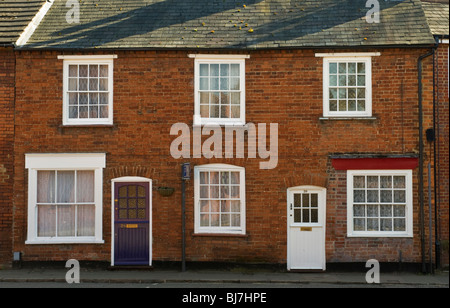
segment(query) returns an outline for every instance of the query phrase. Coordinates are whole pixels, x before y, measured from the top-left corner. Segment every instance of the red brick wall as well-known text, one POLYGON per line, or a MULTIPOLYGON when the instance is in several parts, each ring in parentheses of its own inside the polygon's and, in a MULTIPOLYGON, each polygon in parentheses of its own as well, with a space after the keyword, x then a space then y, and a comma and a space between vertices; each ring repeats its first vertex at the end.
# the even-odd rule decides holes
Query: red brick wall
POLYGON ((11 260, 12 234, 12 188, 13 182, 12 178, 13 168, 13 144, 14 122, 14 98, 15 58, 14 53, 12 48, 0 48, 0 267, 10 264, 11 260))
MULTIPOLYGON (((172 124, 182 122, 191 125, 194 107, 194 60, 187 57, 187 52, 165 52, 149 51, 131 52, 117 51, 118 59, 114 60, 114 128, 62 128, 62 60, 57 60, 58 52, 23 52, 18 52, 17 67, 15 202, 14 251, 22 251, 24 260, 66 260, 70 258, 94 260, 110 260, 111 230, 111 179, 121 176, 143 176, 153 179, 153 186, 173 186, 176 190, 172 197, 162 197, 155 190, 153 196, 153 260, 181 260, 181 220, 180 165, 183 161, 170 157, 170 144, 176 137, 168 135, 172 124), (24 153, 50 153, 55 152, 107 152, 107 162, 104 174, 103 245, 25 245, 27 227, 27 172, 24 165, 24 153)), ((286 190, 291 186, 314 185, 328 188, 326 249, 328 262, 365 261, 369 258, 392 262, 398 261, 398 249, 402 250, 402 261, 407 262, 420 262, 419 210, 417 189, 418 181, 417 170, 413 171, 414 193, 414 239, 346 238, 346 175, 331 168, 329 155, 335 153, 418 154, 417 57, 429 51, 424 49, 384 49, 380 57, 373 57, 373 120, 318 120, 322 115, 322 59, 315 57, 314 51, 252 51, 250 59, 246 60, 246 121, 256 123, 279 123, 279 166, 273 170, 259 170, 260 159, 190 159, 192 165, 222 162, 246 167, 246 225, 247 233, 245 237, 194 236, 193 181, 188 182, 186 194, 187 261, 204 261, 272 262, 286 263, 286 211, 286 190)), ((431 67, 431 60, 427 59, 424 64, 426 73, 431 67)), ((430 125, 431 118, 426 117, 426 125, 430 125)))
POLYGON ((448 43, 442 45, 438 48, 436 57, 437 69, 436 82, 438 95, 436 96, 437 108, 437 118, 439 131, 437 132, 438 138, 438 144, 437 153, 439 166, 438 175, 438 189, 439 207, 438 216, 439 222, 438 231, 440 236, 442 247, 441 263, 444 267, 449 265, 449 178, 449 87, 448 83, 449 79, 448 65, 449 47, 448 43))

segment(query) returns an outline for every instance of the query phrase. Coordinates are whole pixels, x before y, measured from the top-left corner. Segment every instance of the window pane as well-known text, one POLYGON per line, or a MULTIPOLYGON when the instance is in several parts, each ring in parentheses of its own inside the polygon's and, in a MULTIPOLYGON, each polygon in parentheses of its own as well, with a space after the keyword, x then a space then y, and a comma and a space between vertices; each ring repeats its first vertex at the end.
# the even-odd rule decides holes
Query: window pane
POLYGON ((240 78, 230 78, 230 90, 234 90, 235 91, 240 90, 240 78))
POLYGON ((395 205, 393 206, 394 210, 394 217, 405 217, 406 213, 405 208, 405 206, 401 205, 395 205))
POLYGON ((392 201, 392 191, 390 190, 381 190, 380 195, 380 202, 387 203, 391 203, 392 201))
POLYGON ((89 77, 98 77, 99 70, 98 69, 98 65, 90 65, 89 68, 89 77))
POLYGON ((77 201, 78 203, 83 202, 94 202, 94 186, 95 188, 94 181, 94 171, 77 171, 77 201))
POLYGON ((200 217, 200 226, 203 227, 208 227, 209 225, 209 214, 201 214, 200 217))
POLYGON ((228 77, 230 73, 229 69, 230 67, 230 65, 228 64, 221 64, 220 67, 220 76, 224 77, 228 77))
POLYGON ((406 229, 406 220, 404 219, 394 219, 394 231, 405 231, 406 229))
POLYGON ((358 73, 360 74, 364 74, 365 72, 365 64, 363 61, 362 63, 358 63, 358 73))
POLYGON ((394 188, 404 188, 406 187, 406 183, 405 176, 395 176, 393 177, 394 179, 394 188))
POLYGON ((354 188, 365 188, 365 176, 354 176, 353 181, 354 188))
POLYGON ((89 81, 89 90, 92 91, 97 91, 98 89, 98 79, 96 78, 90 78, 89 81))
POLYGON ((238 214, 231 214, 231 226, 235 227, 239 227, 241 226, 240 217, 242 215, 238 214))
POLYGON ((318 210, 316 209, 311 209, 311 223, 318 223, 318 210))
POLYGON ((95 206, 93 205, 81 205, 83 206, 78 206, 77 211, 77 222, 78 220, 77 229, 77 236, 94 236, 95 234, 95 206))
POLYGON ((367 202, 378 202, 378 195, 379 191, 377 190, 368 190, 367 193, 367 202))
POLYGON ((209 76, 209 65, 207 64, 200 64, 200 76, 209 76))
POLYGON ((380 216, 378 214, 378 209, 379 209, 378 205, 367 205, 367 217, 376 217, 380 216))
POLYGON ((330 75, 329 80, 329 86, 336 87, 337 85, 337 75, 330 75))
POLYGON ((378 219, 374 219, 368 218, 367 221, 367 231, 379 231, 378 223, 378 219))
POLYGON ((353 216, 356 217, 365 217, 365 205, 354 205, 353 208, 353 216))
POLYGON ((355 218, 354 221, 354 231, 365 231, 365 219, 357 218, 355 218))
POLYGON ((57 171, 57 203, 75 203, 75 171, 57 171))
POLYGON ((397 203, 405 203, 406 201, 406 194, 404 190, 395 190, 394 193, 394 202, 397 203))
POLYGON ((391 188, 392 186, 392 177, 390 176, 381 176, 380 179, 381 188, 391 188))
POLYGON ((58 229, 58 234, 56 235, 63 237, 71 236, 75 236, 75 205, 58 205, 57 207, 57 211, 58 223, 57 221, 58 229))
POLYGON ((329 73, 332 74, 337 74, 337 63, 329 63, 329 73))
POLYGON ((37 176, 37 203, 55 203, 55 171, 38 171, 37 176))
POLYGON ((99 76, 100 77, 109 77, 108 74, 108 65, 100 65, 99 76))
POLYGON ((79 65, 79 77, 88 77, 88 65, 79 65))
POLYGON ((100 78, 99 81, 99 90, 102 91, 108 91, 108 79, 106 78, 100 78))
POLYGON ((380 219, 380 231, 392 231, 392 219, 380 219))
POLYGON ((356 63, 348 63, 348 73, 351 74, 355 74, 356 72, 356 63))
POLYGON ((240 64, 231 64, 230 73, 231 76, 240 76, 240 64))
POLYGON ((370 188, 378 188, 378 176, 367 176, 367 187, 370 188))
POLYGON ((76 65, 69 65, 69 77, 77 77, 78 75, 78 66, 76 65))
POLYGON ((200 78, 200 90, 205 91, 209 90, 209 78, 200 78))
POLYGON ((38 227, 38 237, 54 237, 56 234, 56 207, 52 205, 38 205, 38 217, 37 221, 38 227))
POLYGON ((77 91, 78 89, 78 79, 74 78, 69 78, 69 91, 77 91))
POLYGON ((79 91, 88 91, 88 79, 86 78, 80 78, 79 81, 79 91))
POLYGON ((210 67, 210 76, 219 76, 219 64, 211 64, 210 67))
POLYGON ((392 217, 392 206, 390 205, 381 205, 380 208, 380 216, 383 217, 392 217))
POLYGON ((200 198, 208 198, 209 196, 208 190, 209 192, 208 186, 200 186, 200 198))
POLYGON ((354 190, 354 200, 352 201, 360 203, 362 202, 365 202, 365 191, 363 190, 354 190))

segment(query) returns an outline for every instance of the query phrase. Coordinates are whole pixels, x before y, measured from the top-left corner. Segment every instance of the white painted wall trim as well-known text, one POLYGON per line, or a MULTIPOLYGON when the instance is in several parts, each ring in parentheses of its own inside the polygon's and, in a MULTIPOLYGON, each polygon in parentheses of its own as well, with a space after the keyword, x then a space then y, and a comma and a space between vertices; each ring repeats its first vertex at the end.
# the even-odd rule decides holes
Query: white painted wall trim
POLYGON ((317 53, 316 52, 315 57, 364 57, 381 56, 381 53, 379 52, 362 52, 358 53, 317 53))
POLYGON ((116 55, 59 55, 56 57, 60 60, 90 60, 109 59, 117 59, 118 56, 116 55))
POLYGON ((189 59, 190 58, 197 59, 226 59, 230 60, 235 59, 249 59, 251 55, 247 55, 225 54, 188 54, 189 59))

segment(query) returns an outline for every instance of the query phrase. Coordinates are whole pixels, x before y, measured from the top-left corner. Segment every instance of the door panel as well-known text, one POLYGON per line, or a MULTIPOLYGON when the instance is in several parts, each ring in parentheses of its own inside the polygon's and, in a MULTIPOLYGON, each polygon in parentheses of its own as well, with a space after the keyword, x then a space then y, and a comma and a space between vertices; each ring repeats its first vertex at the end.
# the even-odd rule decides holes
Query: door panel
POLYGON ((144 182, 140 183, 115 183, 114 192, 114 204, 115 208, 114 215, 114 265, 149 265, 150 261, 150 221, 149 204, 150 198, 149 183, 144 182))
POLYGON ((288 252, 287 261, 289 270, 325 270, 325 226, 326 190, 321 188, 306 186, 289 189, 288 192, 288 252))

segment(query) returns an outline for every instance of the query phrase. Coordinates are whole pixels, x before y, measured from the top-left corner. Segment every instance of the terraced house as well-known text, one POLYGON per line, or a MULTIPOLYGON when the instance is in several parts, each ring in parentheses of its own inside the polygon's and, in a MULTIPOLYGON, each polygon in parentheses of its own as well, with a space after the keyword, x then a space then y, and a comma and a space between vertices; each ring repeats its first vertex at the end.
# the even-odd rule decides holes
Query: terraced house
MULTIPOLYGON (((366 1, 241 0, 206 1, 145 0, 87 1, 78 2, 54 0, 36 28, 26 33, 15 49, 16 76, 15 100, 12 251, 24 261, 102 261, 114 266, 138 265, 155 266, 165 261, 255 263, 283 264, 289 270, 324 270, 332 264, 357 263, 373 259, 386 263, 414 264, 426 270, 436 265, 436 260, 448 265, 448 252, 434 244, 448 241, 448 181, 436 182, 434 172, 440 170, 434 153, 448 151, 448 118, 436 124, 434 89, 436 49, 443 60, 448 59, 448 34, 436 42, 421 1, 378 1, 366 6, 366 1), (428 194, 428 187, 433 191, 440 184, 440 194, 428 194), (440 145, 431 137, 440 131, 440 145)), ((448 88, 448 69, 441 65, 439 81, 448 88)), ((448 105, 448 95, 439 101, 441 113, 448 105)))
POLYGON ((12 240, 13 208, 12 204, 13 194, 13 175, 14 123, 15 83, 15 44, 19 39, 24 30, 32 27, 33 23, 39 20, 36 16, 45 3, 45 1, 32 1, 2 0, 0 3, 0 268, 5 264, 11 263, 12 259, 12 240))

